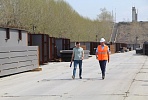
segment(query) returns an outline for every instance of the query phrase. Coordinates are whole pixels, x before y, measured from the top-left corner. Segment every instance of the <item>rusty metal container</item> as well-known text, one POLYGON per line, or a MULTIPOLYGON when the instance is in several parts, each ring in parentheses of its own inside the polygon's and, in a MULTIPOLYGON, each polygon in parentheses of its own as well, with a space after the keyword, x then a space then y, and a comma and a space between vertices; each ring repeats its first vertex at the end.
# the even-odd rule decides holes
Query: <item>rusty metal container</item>
POLYGON ((65 50, 69 50, 70 48, 70 39, 63 39, 63 45, 64 43, 63 48, 65 50))
POLYGON ((117 45, 114 44, 110 45, 110 50, 111 54, 117 53, 116 52, 116 46, 117 45))
POLYGON ((98 48, 99 42, 90 42, 90 53, 91 55, 95 55, 96 51, 97 46, 98 48))
POLYGON ((40 64, 43 64, 48 62, 49 60, 49 35, 45 34, 28 34, 28 44, 31 46, 38 46, 39 48, 39 60, 40 64))
POLYGON ((136 48, 136 54, 144 54, 143 51, 143 49, 141 48, 136 48))
POLYGON ((70 39, 60 38, 55 38, 55 42, 57 51, 57 57, 61 57, 60 50, 69 50, 70 48, 70 39))
POLYGON ((57 59, 57 53, 56 48, 55 37, 49 37, 49 61, 53 61, 56 57, 57 59))
POLYGON ((144 42, 143 47, 143 53, 144 55, 148 55, 148 42, 144 42))
POLYGON ((127 49, 128 47, 129 51, 132 51, 134 46, 134 44, 127 44, 127 49))
POLYGON ((73 49, 75 46, 75 42, 70 42, 70 50, 74 50, 73 49))
MULTIPOLYGON (((73 50, 60 50, 61 56, 62 61, 65 61, 68 62, 66 61, 70 62, 71 61, 71 57, 73 52, 73 50)), ((90 54, 90 51, 88 50, 84 50, 84 59, 88 59, 90 54)))
POLYGON ((121 43, 121 47, 127 47, 127 44, 125 43, 121 43))
MULTIPOLYGON (((86 50, 89 50, 91 55, 94 55, 96 51, 96 49, 99 44, 99 42, 80 42, 80 44, 83 48, 85 45, 86 50)), ((75 46, 75 42, 70 42, 70 48, 73 48, 75 46)))
POLYGON ((136 48, 140 48, 140 44, 133 44, 133 49, 136 50, 136 48))
POLYGON ((117 52, 121 51, 122 47, 121 48, 121 43, 115 43, 116 47, 116 52, 117 52))

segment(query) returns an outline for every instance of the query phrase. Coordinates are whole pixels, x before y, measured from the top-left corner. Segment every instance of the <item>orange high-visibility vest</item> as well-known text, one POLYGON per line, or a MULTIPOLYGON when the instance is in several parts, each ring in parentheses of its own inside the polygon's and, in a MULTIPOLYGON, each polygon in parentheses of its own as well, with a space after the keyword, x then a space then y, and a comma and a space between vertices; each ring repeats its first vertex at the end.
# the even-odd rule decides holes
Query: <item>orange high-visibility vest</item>
POLYGON ((108 46, 105 45, 103 51, 101 45, 99 45, 98 48, 98 60, 108 60, 108 56, 107 51, 108 53, 108 46))

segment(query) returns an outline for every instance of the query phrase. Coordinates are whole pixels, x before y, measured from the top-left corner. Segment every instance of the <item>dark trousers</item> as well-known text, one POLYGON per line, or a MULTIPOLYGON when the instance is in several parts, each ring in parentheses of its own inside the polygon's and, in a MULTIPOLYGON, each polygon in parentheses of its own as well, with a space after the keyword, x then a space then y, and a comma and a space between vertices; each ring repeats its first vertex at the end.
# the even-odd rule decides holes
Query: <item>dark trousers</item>
POLYGON ((102 76, 105 76, 106 66, 106 64, 107 60, 103 60, 99 61, 99 62, 102 74, 102 76))
POLYGON ((82 60, 74 60, 74 64, 73 75, 75 77, 77 66, 78 64, 79 66, 79 77, 81 77, 82 73, 82 60))

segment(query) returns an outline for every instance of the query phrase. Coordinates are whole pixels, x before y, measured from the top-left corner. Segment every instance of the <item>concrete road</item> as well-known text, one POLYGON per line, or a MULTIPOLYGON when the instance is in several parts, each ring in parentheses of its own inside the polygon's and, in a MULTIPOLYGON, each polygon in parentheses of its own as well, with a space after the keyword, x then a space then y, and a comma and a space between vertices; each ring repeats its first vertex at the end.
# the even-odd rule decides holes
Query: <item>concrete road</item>
POLYGON ((130 51, 132 52, 122 53, 112 54, 110 63, 107 64, 106 76, 105 80, 102 80, 98 61, 95 58, 95 56, 92 57, 83 61, 83 79, 79 79, 78 74, 78 69, 77 71, 77 75, 75 80, 71 79, 72 73, 72 68, 69 67, 69 62, 48 63, 47 65, 41 66, 43 69, 43 71, 35 72, 28 72, 10 76, 6 77, 0 78, 0 100, 148 100, 148 56, 138 55, 135 54, 135 51, 130 51))

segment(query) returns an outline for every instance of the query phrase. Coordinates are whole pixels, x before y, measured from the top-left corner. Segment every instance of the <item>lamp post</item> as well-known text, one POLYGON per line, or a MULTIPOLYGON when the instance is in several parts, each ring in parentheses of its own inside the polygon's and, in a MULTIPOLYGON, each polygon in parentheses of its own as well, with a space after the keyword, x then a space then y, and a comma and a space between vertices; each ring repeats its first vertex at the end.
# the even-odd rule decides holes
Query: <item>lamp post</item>
POLYGON ((98 35, 96 33, 96 43, 98 40, 98 35))
POLYGON ((136 36, 136 43, 137 45, 138 36, 136 36))
POLYGON ((35 31, 36 27, 37 26, 33 25, 33 34, 35 31))
POLYGON ((35 33, 36 26, 33 24, 29 24, 32 26, 32 31, 34 35, 35 33))
POLYGON ((128 43, 131 43, 131 37, 130 33, 127 33, 128 40, 127 38, 128 43))
POLYGON ((78 34, 78 42, 80 39, 80 34, 78 34))

